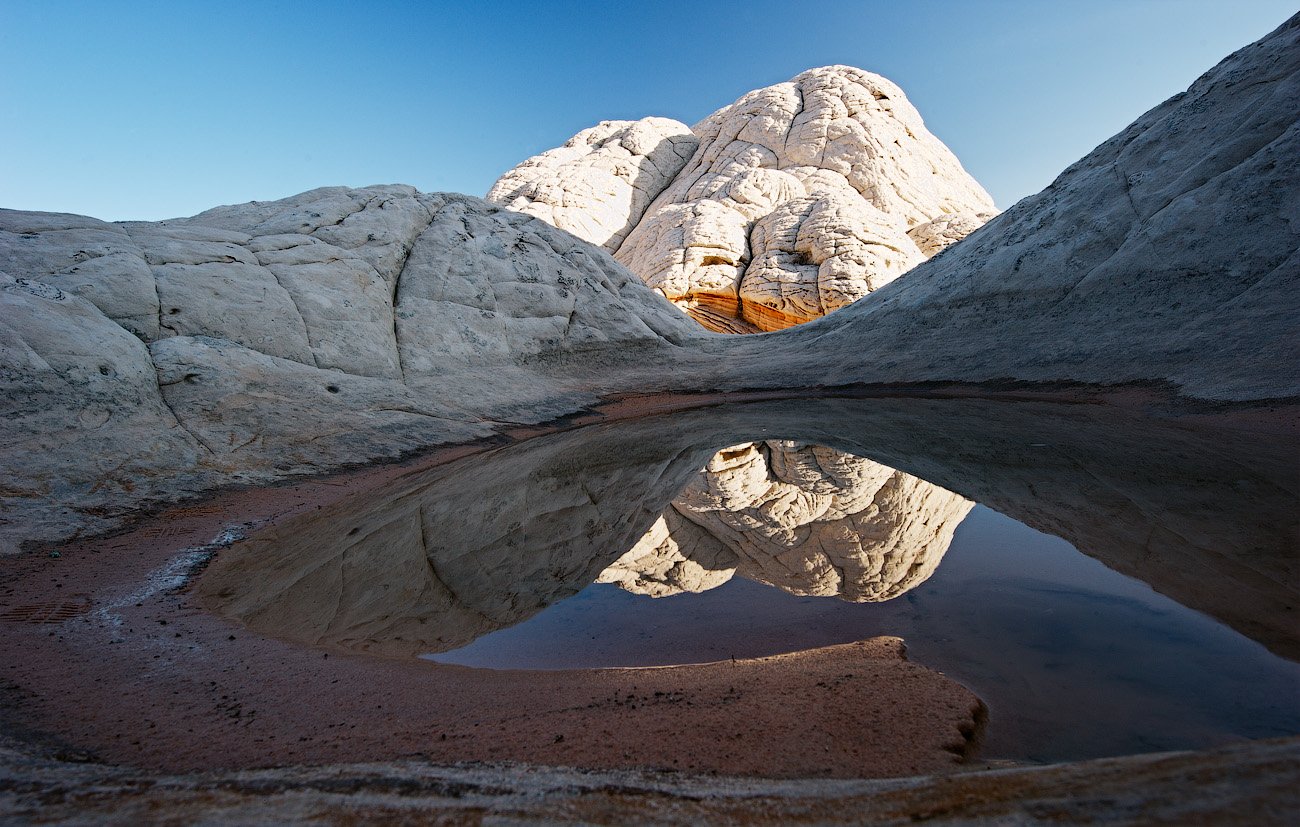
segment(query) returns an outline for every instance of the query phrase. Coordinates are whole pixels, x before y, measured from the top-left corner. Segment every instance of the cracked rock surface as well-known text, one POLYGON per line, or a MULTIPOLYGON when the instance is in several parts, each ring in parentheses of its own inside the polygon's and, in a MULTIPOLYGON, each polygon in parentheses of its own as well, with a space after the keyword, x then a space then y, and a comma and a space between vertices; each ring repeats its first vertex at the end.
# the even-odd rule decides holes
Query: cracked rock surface
MULTIPOLYGON (((409 186, 382 186, 360 189, 324 188, 279 201, 227 206, 173 221, 110 223, 80 216, 0 210, 0 405, 5 420, 7 484, 0 493, 5 505, 38 516, 29 539, 107 527, 130 504, 230 482, 251 482, 489 433, 485 398, 497 397, 496 417, 536 422, 568 411, 553 386, 524 365, 549 353, 629 348, 652 353, 700 336, 698 327, 658 299, 606 254, 544 223, 467 196, 419 193, 409 186), (509 401, 492 390, 510 386, 509 401)), ((3 539, 18 527, 0 523, 0 547, 14 541, 3 539)))
POLYGON ((486 196, 488 201, 534 216, 614 253, 653 201, 674 178, 698 147, 699 141, 687 126, 671 119, 652 117, 634 121, 605 121, 574 136, 565 145, 531 157, 501 177, 486 196))

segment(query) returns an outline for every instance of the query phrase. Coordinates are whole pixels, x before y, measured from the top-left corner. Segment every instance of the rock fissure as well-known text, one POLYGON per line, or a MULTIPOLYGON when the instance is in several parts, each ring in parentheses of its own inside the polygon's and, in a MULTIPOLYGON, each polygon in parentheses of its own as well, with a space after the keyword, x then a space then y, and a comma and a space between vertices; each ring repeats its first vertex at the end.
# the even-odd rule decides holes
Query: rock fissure
POLYGON ((203 438, 183 421, 167 397, 165 385, 159 380, 157 384, 159 401, 168 410, 175 425, 181 429, 200 447, 207 451, 210 456, 217 457, 217 451, 203 438))

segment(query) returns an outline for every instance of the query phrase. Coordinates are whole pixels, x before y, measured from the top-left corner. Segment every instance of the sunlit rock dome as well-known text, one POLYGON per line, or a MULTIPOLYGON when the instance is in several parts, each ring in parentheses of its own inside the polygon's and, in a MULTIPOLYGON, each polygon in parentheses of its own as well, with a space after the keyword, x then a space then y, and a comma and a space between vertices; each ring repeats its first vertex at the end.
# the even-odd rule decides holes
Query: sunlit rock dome
POLYGON ((519 212, 530 214, 613 253, 617 249, 657 195, 670 183, 697 149, 699 142, 688 126, 667 118, 650 117, 635 121, 606 121, 578 133, 562 146, 531 157, 498 179, 486 199, 519 212))
POLYGON ((529 159, 505 174, 488 194, 488 200, 543 218, 611 251, 620 262, 711 329, 727 332, 779 329, 810 320, 854 302, 977 228, 996 212, 991 198, 929 130, 901 90, 884 77, 849 66, 810 69, 787 82, 752 91, 694 126, 687 137, 681 124, 656 118, 635 122, 607 122, 578 134, 564 146, 529 159), (697 145, 685 166, 675 162, 694 141, 697 145))

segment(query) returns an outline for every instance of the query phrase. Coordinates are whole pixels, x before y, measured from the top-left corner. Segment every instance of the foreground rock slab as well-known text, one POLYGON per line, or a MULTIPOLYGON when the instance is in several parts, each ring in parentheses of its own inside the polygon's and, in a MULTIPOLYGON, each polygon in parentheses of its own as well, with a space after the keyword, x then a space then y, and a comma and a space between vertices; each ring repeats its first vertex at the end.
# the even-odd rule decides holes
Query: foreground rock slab
POLYGON ((10 819, 56 824, 133 824, 159 819, 220 824, 308 821, 327 824, 402 823, 409 821, 618 824, 650 823, 663 824, 914 824, 918 819, 937 824, 973 823, 1146 825, 1151 824, 1232 824, 1289 827, 1300 814, 1300 738, 1237 745, 1208 752, 1157 754, 1048 767, 1008 769, 882 781, 768 781, 639 772, 589 772, 521 765, 440 766, 414 761, 179 775, 84 764, 61 763, 0 749, 0 814, 10 819))

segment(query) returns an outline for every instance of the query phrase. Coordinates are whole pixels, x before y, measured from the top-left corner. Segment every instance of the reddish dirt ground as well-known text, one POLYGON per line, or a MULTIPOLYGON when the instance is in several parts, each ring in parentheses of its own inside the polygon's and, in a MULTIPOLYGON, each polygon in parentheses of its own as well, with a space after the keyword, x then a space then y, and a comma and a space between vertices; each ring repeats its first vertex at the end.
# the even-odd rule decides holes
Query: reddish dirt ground
POLYGON ((87 753, 106 761, 171 771, 423 757, 436 761, 506 760, 600 768, 639 766, 774 776, 906 775, 952 767, 966 754, 983 718, 982 704, 962 686, 903 658, 901 640, 887 638, 761 659, 667 668, 530 672, 467 669, 412 659, 389 659, 321 651, 261 637, 204 611, 186 587, 183 547, 211 538, 213 518, 247 516, 246 497, 282 513, 319 506, 321 483, 224 497, 222 503, 171 511, 126 534, 49 554, 30 554, 3 563, 5 585, 0 591, 8 726, 61 742, 70 754, 87 753))

